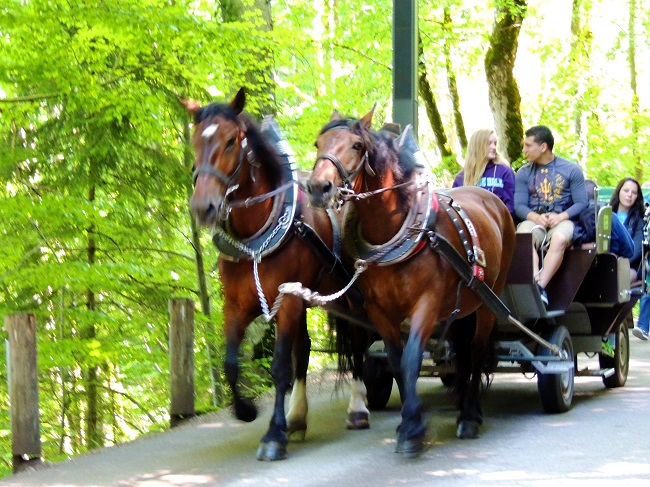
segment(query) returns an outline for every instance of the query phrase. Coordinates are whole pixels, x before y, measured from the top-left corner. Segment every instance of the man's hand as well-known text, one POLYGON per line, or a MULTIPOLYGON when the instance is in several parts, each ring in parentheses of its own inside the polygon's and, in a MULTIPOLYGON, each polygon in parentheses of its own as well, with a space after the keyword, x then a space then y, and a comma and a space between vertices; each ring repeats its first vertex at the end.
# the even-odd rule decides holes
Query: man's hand
POLYGON ((527 220, 530 220, 544 228, 548 228, 548 214, 539 214, 535 212, 532 212, 527 215, 527 220))
POLYGON ((546 219, 547 224, 546 228, 552 228, 556 226, 563 221, 569 219, 567 212, 563 212, 558 214, 556 213, 548 213, 543 215, 546 219))

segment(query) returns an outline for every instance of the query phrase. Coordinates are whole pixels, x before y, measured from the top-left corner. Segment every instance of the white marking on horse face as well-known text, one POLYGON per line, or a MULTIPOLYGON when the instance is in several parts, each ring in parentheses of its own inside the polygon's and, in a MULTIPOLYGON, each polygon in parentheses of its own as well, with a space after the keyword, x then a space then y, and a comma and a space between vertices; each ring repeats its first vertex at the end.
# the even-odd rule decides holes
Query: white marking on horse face
POLYGON ((212 124, 207 127, 206 127, 202 133, 202 137, 207 139, 208 138, 209 138, 216 132, 218 128, 218 124, 212 124))

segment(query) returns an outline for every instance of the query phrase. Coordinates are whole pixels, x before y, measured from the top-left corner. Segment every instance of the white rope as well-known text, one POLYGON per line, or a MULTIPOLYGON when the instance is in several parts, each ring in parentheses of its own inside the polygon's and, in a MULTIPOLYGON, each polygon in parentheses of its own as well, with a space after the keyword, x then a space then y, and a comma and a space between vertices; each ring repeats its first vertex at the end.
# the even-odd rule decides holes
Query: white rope
POLYGON ((234 238, 226 232, 220 227, 216 228, 217 233, 230 244, 242 252, 248 255, 252 258, 255 283, 258 296, 265 320, 269 322, 275 317, 282 303, 283 297, 283 293, 279 294, 270 310, 264 294, 259 276, 258 265, 262 259, 264 251, 280 230, 286 228, 290 223, 290 210, 288 207, 282 216, 278 219, 278 223, 271 234, 263 243, 258 250, 251 249, 234 238))
POLYGON ((323 306, 329 302, 337 299, 346 293, 361 274, 367 269, 368 265, 366 261, 360 259, 355 262, 355 272, 349 283, 341 290, 333 294, 326 296, 321 296, 318 292, 312 291, 308 288, 304 287, 300 282, 289 282, 281 284, 278 289, 280 293, 278 299, 287 293, 301 298, 313 305, 323 306))

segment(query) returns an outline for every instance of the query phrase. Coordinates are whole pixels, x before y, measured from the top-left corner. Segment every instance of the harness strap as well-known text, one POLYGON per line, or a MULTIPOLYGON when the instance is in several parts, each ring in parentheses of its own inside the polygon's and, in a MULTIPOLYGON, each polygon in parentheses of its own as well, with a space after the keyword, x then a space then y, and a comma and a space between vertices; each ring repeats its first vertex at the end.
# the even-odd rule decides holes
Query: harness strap
MULTIPOLYGON (((351 280, 351 276, 342 263, 339 257, 332 252, 312 227, 306 223, 298 219, 294 219, 293 224, 294 232, 301 240, 307 244, 323 264, 331 276, 339 283, 347 284, 351 280)), ((355 306, 362 306, 364 298, 357 286, 353 286, 345 293, 355 306)))
POLYGON ((499 322, 509 322, 510 312, 506 306, 485 282, 476 278, 471 267, 466 260, 450 242, 441 235, 433 231, 428 231, 427 235, 429 239, 431 248, 448 261, 461 278, 466 285, 476 293, 495 316, 499 322))
POLYGON ((468 262, 473 265, 473 275, 480 280, 484 280, 486 263, 485 259, 485 255, 480 245, 478 233, 469 217, 462 207, 457 203, 449 195, 445 195, 451 199, 449 203, 443 203, 445 210, 456 228, 466 252, 468 262), (462 219, 469 235, 465 231, 460 224, 459 217, 462 219))

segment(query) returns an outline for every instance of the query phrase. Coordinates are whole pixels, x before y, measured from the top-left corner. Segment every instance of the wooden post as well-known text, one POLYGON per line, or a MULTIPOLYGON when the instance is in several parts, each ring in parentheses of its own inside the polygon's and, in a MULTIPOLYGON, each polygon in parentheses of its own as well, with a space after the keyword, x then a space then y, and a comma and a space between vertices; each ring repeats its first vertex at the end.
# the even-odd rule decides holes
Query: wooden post
POLYGON ((194 358, 193 354, 194 338, 194 303, 191 299, 183 298, 171 298, 169 302, 170 326, 169 334, 170 346, 170 372, 171 388, 170 426, 175 427, 185 419, 195 416, 194 379, 194 358))
POLYGON ((8 335, 8 357, 9 385, 11 420, 13 467, 14 473, 27 469, 27 467, 42 464, 42 449, 40 437, 40 428, 37 367, 36 327, 35 314, 17 314, 6 317, 4 328, 8 335))

